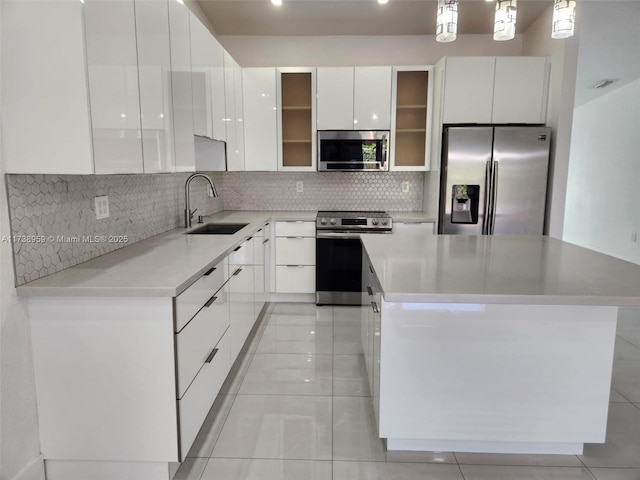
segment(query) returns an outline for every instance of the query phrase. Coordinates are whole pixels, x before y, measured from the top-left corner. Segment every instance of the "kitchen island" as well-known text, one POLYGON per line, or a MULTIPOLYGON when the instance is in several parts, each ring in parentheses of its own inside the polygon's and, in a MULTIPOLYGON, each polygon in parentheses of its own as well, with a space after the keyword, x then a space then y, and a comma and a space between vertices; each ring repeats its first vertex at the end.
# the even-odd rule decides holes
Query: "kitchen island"
POLYGON ((363 302, 372 305, 363 310, 363 344, 380 436, 387 439, 387 449, 511 453, 581 454, 584 443, 602 443, 605 439, 618 305, 640 305, 640 266, 547 237, 489 236, 398 236, 364 235, 363 302))

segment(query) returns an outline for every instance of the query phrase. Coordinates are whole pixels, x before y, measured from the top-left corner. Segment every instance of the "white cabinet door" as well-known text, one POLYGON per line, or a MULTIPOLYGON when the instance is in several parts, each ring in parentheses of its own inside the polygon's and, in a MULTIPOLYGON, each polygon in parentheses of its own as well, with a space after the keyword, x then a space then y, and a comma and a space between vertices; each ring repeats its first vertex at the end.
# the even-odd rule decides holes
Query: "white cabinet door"
POLYGON ((353 128, 357 130, 389 130, 391 126, 391 103, 392 81, 392 67, 355 67, 354 89, 353 128))
POLYGON ((212 37, 211 50, 211 94, 213 122, 213 138, 222 141, 226 141, 226 124, 225 120, 226 116, 225 95, 224 57, 224 50, 215 37, 212 37))
POLYGON ((154 0, 135 0, 135 11, 140 99, 143 162, 145 173, 175 172, 172 102, 171 78, 168 73, 171 69, 168 11, 168 3, 154 0))
POLYGON ((255 317, 254 308, 255 302, 254 269, 253 265, 239 265, 230 263, 230 271, 233 272, 229 282, 230 327, 227 333, 229 335, 230 355, 231 365, 235 361, 242 348, 255 321, 255 317))
POLYGON ((492 117, 494 82, 495 57, 449 57, 446 61, 446 68, 444 102, 443 123, 492 123, 492 117))
POLYGON ((213 42, 213 36, 194 14, 190 11, 190 36, 191 58, 193 109, 194 135, 213 138, 213 118, 211 92, 211 85, 212 63, 215 52, 213 42))
POLYGON ((250 171, 276 171, 278 159, 277 113, 276 106, 276 68, 244 68, 243 73, 243 90, 245 153, 245 170, 250 171))
POLYGON ((276 293, 315 293, 315 266, 308 266, 298 265, 294 266, 276 265, 276 293))
POLYGON ((172 99, 174 118, 174 132, 176 171, 195 171, 195 165, 193 109, 191 70, 190 26, 189 11, 187 7, 177 1, 169 1, 170 40, 171 50, 171 65, 172 99))
POLYGON ((323 67, 317 69, 317 130, 350 130, 354 129, 353 120, 354 90, 354 67, 323 67))
POLYGON ((494 93, 493 98, 493 114, 492 119, 493 123, 521 123, 544 124, 546 120, 546 113, 548 89, 548 65, 545 57, 496 57, 494 93))
POLYGON ((15 0, 2 0, 2 118, 4 157, 8 173, 93 174, 92 145, 83 31, 83 5, 79 2, 50 2, 15 0))
POLYGON ((227 140, 227 171, 244 171, 244 148, 241 144, 243 140, 242 132, 238 125, 242 123, 242 93, 241 70, 236 61, 225 50, 224 55, 225 95, 226 115, 225 119, 227 140))
POLYGON ((125 0, 117 2, 105 0, 85 0, 84 16, 85 22, 85 37, 91 111, 95 173, 102 174, 125 173, 143 173, 137 50, 136 39, 135 9, 133 0, 125 0))
POLYGON ((393 227, 393 234, 418 235, 431 235, 435 233, 435 222, 406 223, 394 222, 393 227))

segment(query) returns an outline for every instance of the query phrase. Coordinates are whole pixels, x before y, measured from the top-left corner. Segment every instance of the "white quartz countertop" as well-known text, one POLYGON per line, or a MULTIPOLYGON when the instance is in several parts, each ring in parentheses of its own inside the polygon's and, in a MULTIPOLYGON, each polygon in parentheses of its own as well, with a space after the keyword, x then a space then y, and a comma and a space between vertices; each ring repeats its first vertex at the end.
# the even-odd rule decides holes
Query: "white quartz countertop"
POLYGON ((541 236, 487 236, 441 235, 410 236, 405 235, 362 235, 362 241, 380 283, 385 300, 391 302, 538 304, 611 305, 640 305, 640 266, 558 240, 541 236))
MULTIPOLYGON (((248 225, 233 235, 186 235, 186 228, 178 228, 133 244, 64 270, 17 287, 18 295, 23 296, 119 296, 172 297, 178 295, 208 270, 269 221, 292 220, 315 221, 316 211, 224 211, 206 218, 206 223, 247 223, 248 225)), ((192 230, 203 225, 195 223, 192 230)))

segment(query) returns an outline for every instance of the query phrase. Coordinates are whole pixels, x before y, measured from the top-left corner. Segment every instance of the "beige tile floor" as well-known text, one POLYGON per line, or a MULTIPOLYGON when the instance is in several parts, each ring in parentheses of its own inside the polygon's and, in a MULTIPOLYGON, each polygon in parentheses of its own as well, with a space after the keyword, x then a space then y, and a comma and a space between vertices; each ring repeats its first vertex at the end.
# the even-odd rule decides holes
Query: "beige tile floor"
POLYGON ((606 444, 586 444, 583 455, 499 455, 458 453, 386 452, 377 435, 360 344, 359 309, 351 307, 317 307, 311 304, 272 304, 256 328, 254 335, 224 386, 192 449, 176 475, 176 480, 518 480, 640 480, 640 308, 620 309, 606 444))

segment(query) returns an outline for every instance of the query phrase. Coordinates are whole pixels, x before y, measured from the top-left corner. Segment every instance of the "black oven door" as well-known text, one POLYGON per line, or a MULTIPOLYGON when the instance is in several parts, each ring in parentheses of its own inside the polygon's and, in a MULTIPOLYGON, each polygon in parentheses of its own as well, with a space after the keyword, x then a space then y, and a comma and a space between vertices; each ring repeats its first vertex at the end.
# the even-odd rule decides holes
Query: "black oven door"
POLYGON ((326 232, 318 232, 316 240, 316 304, 321 305, 361 305, 361 287, 362 281, 361 276, 362 248, 360 239, 358 234, 350 233, 326 232))

